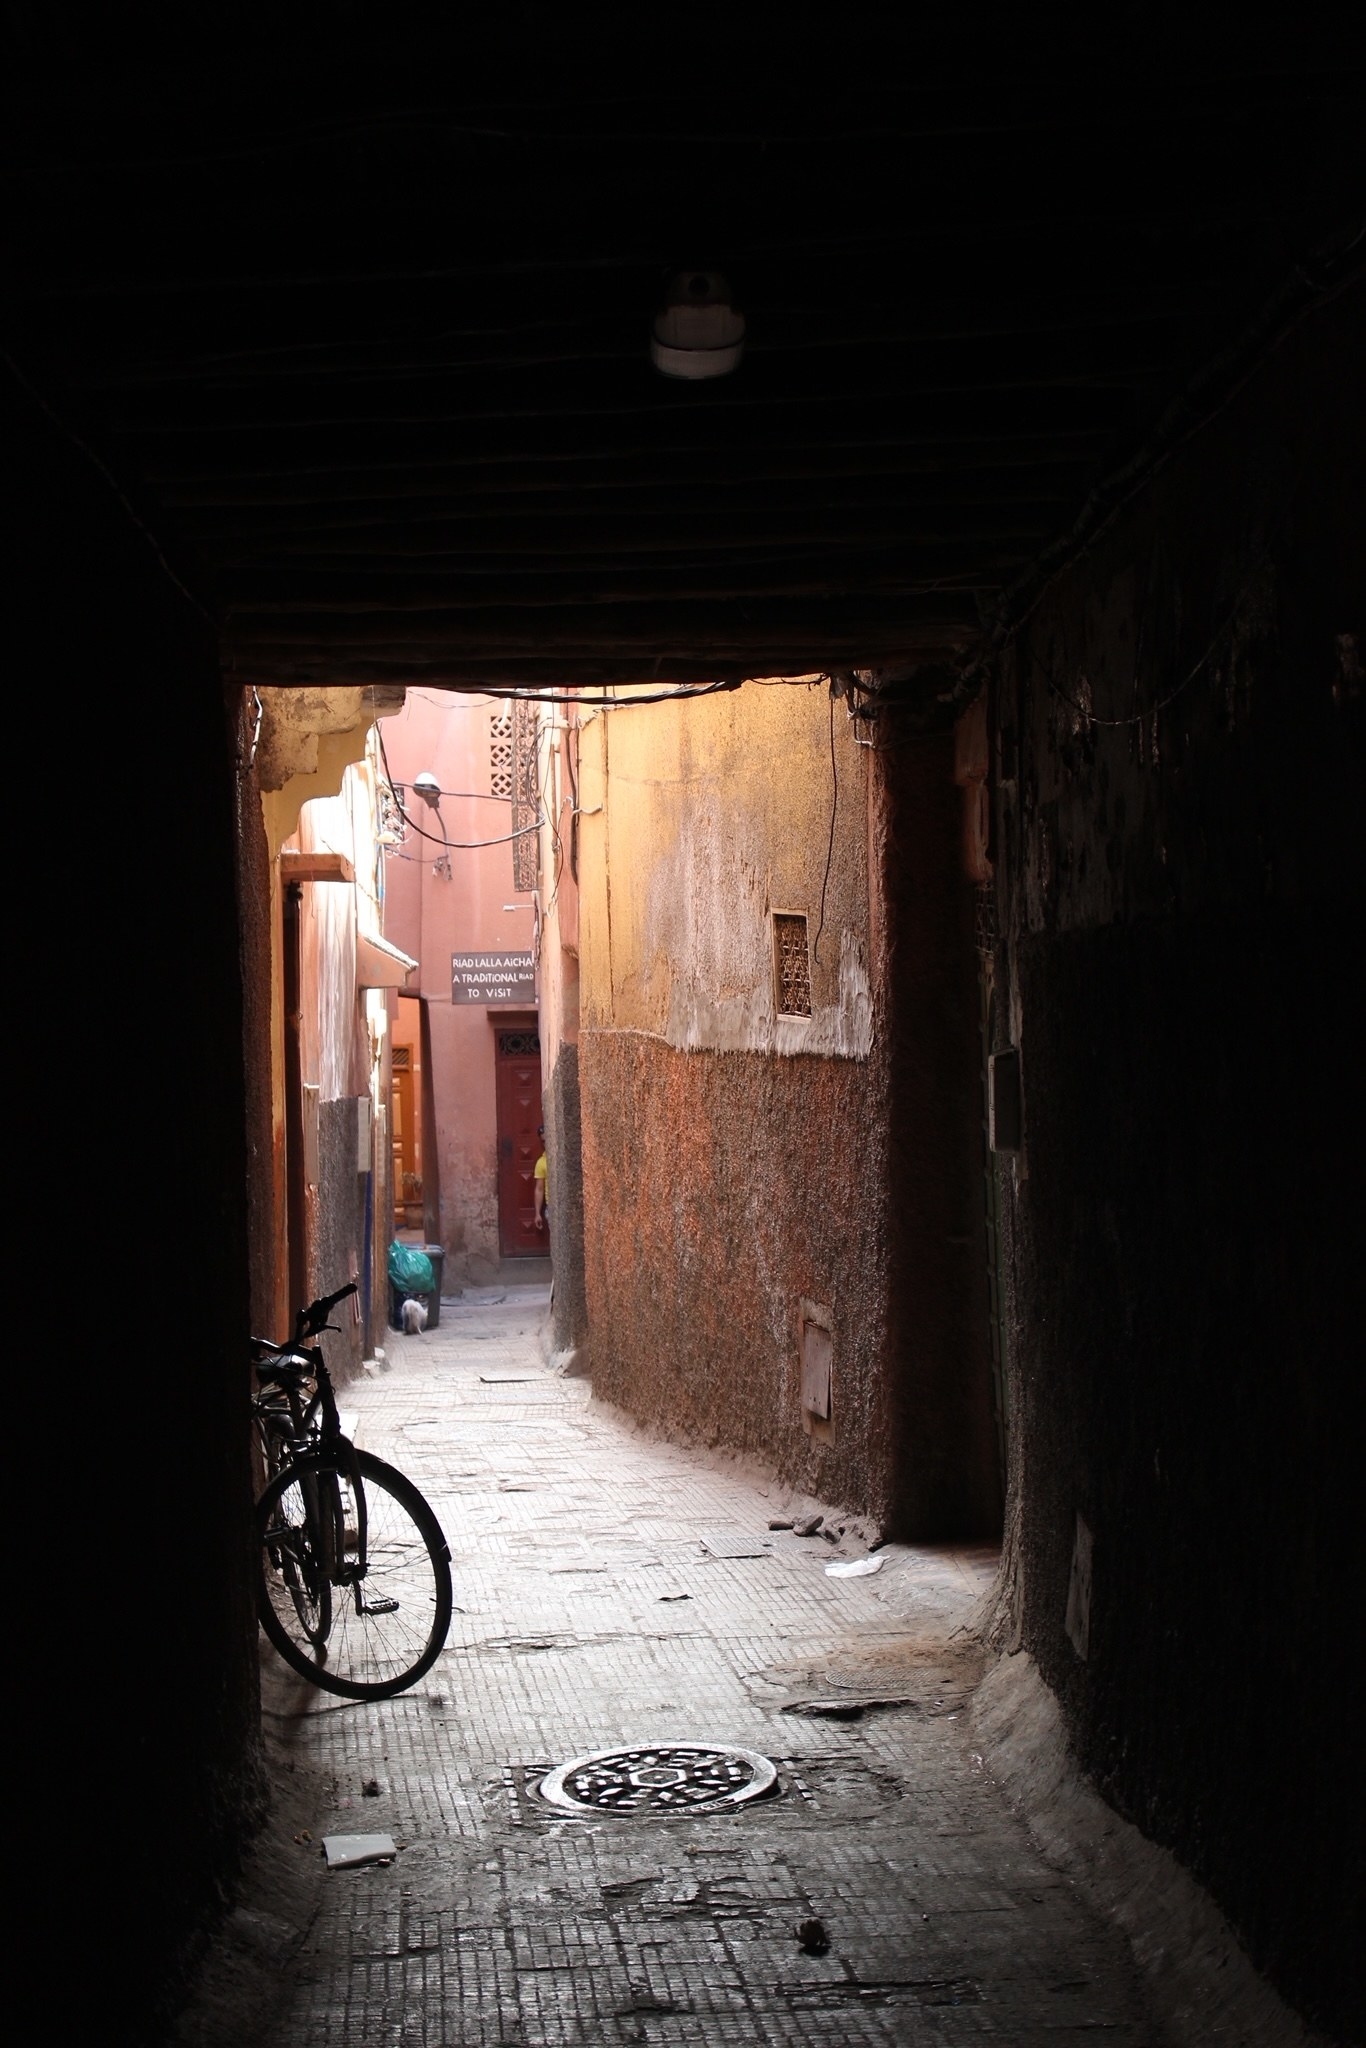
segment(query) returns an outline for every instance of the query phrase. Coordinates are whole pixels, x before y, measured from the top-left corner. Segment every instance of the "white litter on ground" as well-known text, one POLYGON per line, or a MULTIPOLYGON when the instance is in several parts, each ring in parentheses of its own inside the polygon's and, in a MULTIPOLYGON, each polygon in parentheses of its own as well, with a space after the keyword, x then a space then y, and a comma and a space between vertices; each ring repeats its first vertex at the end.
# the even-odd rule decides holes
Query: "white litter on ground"
POLYGON ((393 1837, 386 1834, 355 1834, 323 1837, 322 1848, 329 1868, 345 1868, 394 1858, 398 1852, 393 1837))

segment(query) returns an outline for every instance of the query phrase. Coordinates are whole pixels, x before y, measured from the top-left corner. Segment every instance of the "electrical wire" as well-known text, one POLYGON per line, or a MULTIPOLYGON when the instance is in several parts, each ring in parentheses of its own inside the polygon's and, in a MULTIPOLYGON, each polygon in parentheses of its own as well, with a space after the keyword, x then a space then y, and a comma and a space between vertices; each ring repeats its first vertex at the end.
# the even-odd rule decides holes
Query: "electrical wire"
MULTIPOLYGON (((471 842, 457 841, 425 831, 409 813, 398 792, 411 786, 398 782, 390 768, 378 718, 375 727, 386 782, 399 815, 412 833, 447 852, 453 850, 480 850, 511 843, 541 830, 543 822, 550 822, 558 863, 561 847, 556 822, 547 815, 544 783, 537 781, 538 815, 536 821, 500 836, 471 842)), ((652 694, 648 697, 628 699, 590 699, 505 690, 487 690, 484 694, 509 700, 592 708, 621 708, 624 704, 672 702, 685 697, 704 696, 741 687, 738 681, 721 681, 708 685, 652 694)), ((508 799, 480 792, 440 791, 441 796, 504 802, 508 799)), ((397 853, 396 858, 409 859, 413 857, 397 853)))
POLYGON ((744 678, 732 678, 699 685, 686 685, 626 698, 611 696, 588 697, 484 684, 479 687, 485 696, 515 701, 604 710, 682 701, 741 689, 744 678))
POLYGON ((103 459, 61 415, 7 352, 0 352, 0 357, 17 382, 63 436, 90 464, 101 477, 148 546, 164 574, 199 615, 212 626, 219 624, 214 614, 178 575, 168 560, 155 534, 138 512, 103 459))
POLYGON ((1145 724, 1177 700, 1205 668, 1217 652, 1236 621, 1243 604, 1270 559, 1270 547, 1261 551, 1252 570, 1242 584, 1234 601, 1202 654, 1185 676, 1168 693, 1140 712, 1117 718, 1100 717, 1074 698, 1057 683, 1049 667, 1026 641, 1023 649, 1026 659, 1037 668, 1049 690, 1090 725, 1110 729, 1122 729, 1145 724))
MULTIPOLYGON (((558 898, 559 883, 564 864, 562 842, 558 827, 558 820, 548 801, 547 791, 552 769, 554 747, 546 749, 545 773, 538 785, 539 806, 542 818, 549 828, 553 853, 553 875, 550 896, 538 920, 538 927, 554 908, 558 898)), ((556 726, 555 730, 568 729, 556 726)))
POLYGON ((380 752, 388 785, 396 807, 405 824, 419 837, 446 850, 476 850, 510 843, 540 829, 540 819, 530 825, 514 829, 508 834, 476 842, 453 841, 443 835, 439 837, 425 830, 408 813, 397 793, 398 785, 392 775, 387 759, 387 754, 381 733, 379 737, 380 752))
POLYGON ((1337 229, 1328 241, 1299 259, 1239 337, 1203 366, 1169 404, 1144 443, 1121 467, 1095 485, 1070 528, 1044 551, 1000 597, 990 643, 997 649, 1014 637, 1062 571, 1077 562, 1116 521, 1124 509, 1186 442, 1221 415, 1265 360, 1324 299, 1360 275, 1360 262, 1353 271, 1352 260, 1366 235, 1366 222, 1354 217, 1347 229, 1337 229))
MULTIPOLYGON (((490 792, 481 792, 439 789, 434 793, 439 797, 449 797, 455 799, 467 799, 505 803, 509 800, 490 792)), ((410 784, 392 784, 396 794, 399 788, 411 789, 414 785, 410 784)))
POLYGON ((819 943, 824 930, 826 893, 832 862, 838 803, 838 774, 835 744, 834 692, 832 687, 829 700, 829 732, 832 775, 832 794, 829 837, 826 862, 821 891, 818 929, 813 948, 814 963, 819 965, 819 943))
POLYGON ((400 813, 412 830, 431 843, 442 846, 445 850, 475 850, 507 844, 540 830, 540 820, 516 829, 505 835, 473 842, 465 842, 441 838, 423 831, 400 807, 400 813))

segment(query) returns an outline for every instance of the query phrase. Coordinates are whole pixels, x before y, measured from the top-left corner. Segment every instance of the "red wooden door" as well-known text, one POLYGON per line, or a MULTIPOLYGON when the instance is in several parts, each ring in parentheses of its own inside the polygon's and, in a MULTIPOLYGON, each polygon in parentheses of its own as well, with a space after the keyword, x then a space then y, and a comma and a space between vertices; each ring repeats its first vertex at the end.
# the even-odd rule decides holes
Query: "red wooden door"
POLYGON ((495 1065, 498 1148, 498 1198, 500 1247, 502 1256, 544 1256, 547 1248, 546 1233, 535 1229, 534 1167, 543 1145, 538 1133, 541 1120, 541 1075, 539 1039, 535 1027, 497 1028, 495 1065))

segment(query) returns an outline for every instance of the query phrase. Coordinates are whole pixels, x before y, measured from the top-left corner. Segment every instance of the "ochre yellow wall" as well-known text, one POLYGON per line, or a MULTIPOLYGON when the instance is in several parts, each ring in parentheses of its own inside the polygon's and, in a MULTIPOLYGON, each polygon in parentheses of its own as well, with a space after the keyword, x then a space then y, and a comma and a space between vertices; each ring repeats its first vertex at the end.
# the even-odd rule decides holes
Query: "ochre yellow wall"
POLYGON ((890 1503, 885 1234, 888 1181, 884 1066, 875 1040, 870 945, 869 777, 875 761, 826 685, 748 683, 736 693, 620 708, 588 717, 580 735, 580 1073, 586 1349, 597 1395, 648 1424, 761 1457, 795 1487, 881 1518, 890 1503), (779 1014, 774 983, 772 912, 806 915, 812 1016, 779 1014), (811 1305, 834 1334, 831 1415, 815 1419, 801 1402, 802 1321, 811 1305))
POLYGON ((611 1028, 655 1033, 677 1048, 866 1056, 871 1042, 866 837, 868 751, 858 744, 843 702, 832 703, 823 685, 747 684, 738 692, 588 714, 580 736, 581 1019, 584 1030, 611 1028), (771 911, 805 912, 811 949, 811 1019, 779 1016, 774 999, 771 911))

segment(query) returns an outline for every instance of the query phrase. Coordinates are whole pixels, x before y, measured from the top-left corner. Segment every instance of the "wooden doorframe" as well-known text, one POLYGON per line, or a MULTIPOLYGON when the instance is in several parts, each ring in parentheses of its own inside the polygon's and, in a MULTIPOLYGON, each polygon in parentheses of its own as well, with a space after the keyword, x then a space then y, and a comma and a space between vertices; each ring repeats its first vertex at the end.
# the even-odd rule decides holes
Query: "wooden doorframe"
POLYGON ((533 1257, 544 1254, 541 1246, 532 1242, 514 1243, 514 1223, 504 1215, 503 1179, 505 1166, 504 1140, 511 1146, 517 1134, 505 1128, 500 1080, 501 1055, 499 1033, 534 1034, 537 1040, 536 1062, 537 1066, 536 1107, 538 1125, 543 1111, 543 1087, 544 1077, 539 1044, 539 1016, 536 1010, 510 1008, 486 1011, 493 1036, 495 1112, 496 1189, 497 1221, 500 1258, 533 1257))
POLYGON ((298 882, 286 882, 282 892, 282 998, 284 1033, 283 1061, 286 1179, 286 1237, 290 1320, 309 1301, 309 1210, 306 1179, 302 1067, 302 889, 298 882))

